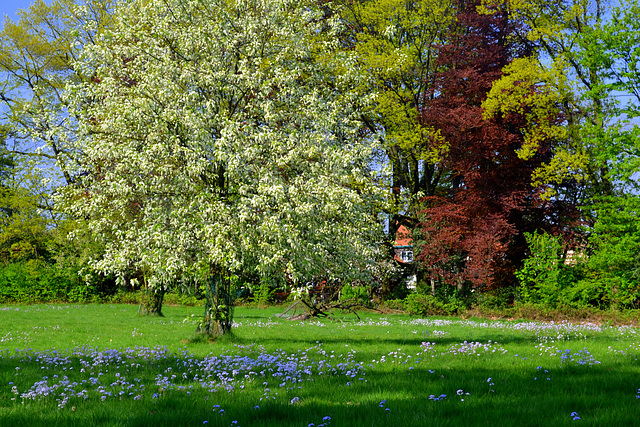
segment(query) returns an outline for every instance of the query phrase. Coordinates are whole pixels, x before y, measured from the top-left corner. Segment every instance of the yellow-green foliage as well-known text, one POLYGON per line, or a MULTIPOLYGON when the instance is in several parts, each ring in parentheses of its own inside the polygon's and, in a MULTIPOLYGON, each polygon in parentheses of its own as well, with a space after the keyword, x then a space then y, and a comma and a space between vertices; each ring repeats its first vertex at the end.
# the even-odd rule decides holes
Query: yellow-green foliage
POLYGON ((51 216, 43 217, 43 209, 42 198, 34 189, 33 178, 20 161, 16 161, 12 158, 11 167, 4 171, 0 186, 0 262, 16 261, 46 258, 48 254, 48 244, 50 240, 49 228, 51 216))
POLYGON ((370 78, 364 91, 373 91, 377 94, 374 112, 376 122, 383 126, 387 145, 403 150, 411 151, 415 158, 435 162, 440 156, 444 141, 437 132, 420 124, 418 109, 427 86, 427 79, 434 66, 434 47, 442 38, 455 18, 450 2, 430 1, 408 2, 404 0, 370 0, 356 3, 346 10, 347 19, 355 21, 361 30, 357 35, 356 49, 363 68, 368 71, 370 78))
POLYGON ((563 44, 567 39, 567 30, 579 25, 589 18, 588 14, 589 6, 593 2, 589 0, 574 0, 555 2, 550 2, 542 0, 485 0, 479 8, 481 12, 489 13, 497 7, 506 8, 510 13, 514 20, 524 21, 530 29, 527 36, 530 41, 542 41, 546 43, 558 43, 563 44))
MULTIPOLYGON (((589 162, 589 157, 583 151, 575 152, 571 152, 564 149, 558 149, 555 153, 552 159, 535 170, 532 175, 532 186, 539 187, 549 183, 559 184, 566 180, 573 178, 579 181, 583 180, 583 172, 589 162)), ((544 198, 549 198, 556 195, 556 191, 552 188, 547 188, 544 194, 544 198)))
POLYGON ((10 95, 11 100, 8 104, 11 114, 12 122, 27 126, 30 118, 26 111, 33 112, 44 103, 60 102, 60 92, 69 78, 73 78, 72 60, 74 62, 75 44, 78 28, 83 23, 73 19, 77 15, 71 11, 76 7, 74 0, 57 0, 48 5, 43 0, 37 0, 27 9, 18 11, 19 21, 14 21, 9 18, 5 18, 0 36, 0 69, 5 73, 4 92, 10 95))
MULTIPOLYGON (((592 25, 598 18, 590 13, 594 8, 590 0, 574 0, 551 3, 540 0, 486 0, 480 8, 483 13, 491 13, 496 8, 507 9, 514 21, 522 23, 527 30, 523 35, 538 48, 531 56, 515 60, 505 68, 503 77, 496 81, 484 105, 486 117, 504 116, 513 113, 525 114, 526 122, 521 130, 525 137, 524 143, 518 154, 522 159, 528 159, 536 155, 542 141, 552 141, 556 148, 553 159, 539 168, 533 175, 533 185, 558 184, 568 178, 582 179, 589 166, 590 158, 576 128, 585 118, 578 116, 590 109, 592 117, 599 117, 599 103, 582 97, 599 77, 584 69, 579 60, 580 51, 577 47, 577 41, 588 25, 592 25), (559 114, 564 114, 564 122, 558 122, 559 114)), ((547 196, 553 195, 553 190, 548 190, 547 196)))
POLYGON ((536 153, 542 141, 550 139, 563 140, 567 135, 566 127, 554 120, 559 113, 559 104, 569 96, 566 77, 558 67, 544 69, 535 57, 525 57, 516 59, 503 69, 504 74, 502 78, 496 81, 483 105, 485 118, 490 118, 499 115, 505 116, 512 113, 526 115, 526 126, 523 130, 525 136, 523 144, 518 153, 519 157, 525 160, 532 158, 536 153))
MULTIPOLYGON (((504 75, 493 86, 486 100, 483 104, 485 118, 515 114, 522 114, 526 117, 525 126, 522 130, 524 137, 523 145, 518 151, 518 156, 526 161, 537 154, 541 143, 551 140, 558 142, 567 141, 570 135, 566 123, 558 121, 557 117, 561 113, 560 106, 572 98, 572 89, 564 72, 565 66, 562 61, 555 62, 545 69, 535 57, 517 58, 503 69, 504 75)), ((589 158, 580 147, 569 147, 558 144, 558 148, 550 161, 543 164, 535 170, 532 176, 532 185, 537 187, 552 183, 557 185, 569 178, 582 179, 582 171, 588 166, 589 158)), ((552 187, 545 192, 546 198, 556 195, 552 187)))

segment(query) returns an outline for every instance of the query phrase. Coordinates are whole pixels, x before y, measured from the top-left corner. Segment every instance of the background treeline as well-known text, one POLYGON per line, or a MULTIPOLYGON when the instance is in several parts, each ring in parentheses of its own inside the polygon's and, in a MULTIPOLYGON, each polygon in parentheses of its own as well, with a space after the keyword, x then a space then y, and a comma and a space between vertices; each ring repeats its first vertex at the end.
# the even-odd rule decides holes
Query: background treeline
MULTIPOLYGON (((382 140, 374 162, 389 175, 377 184, 385 188, 389 197, 379 208, 383 215, 380 227, 386 230, 385 252, 371 282, 343 282, 343 296, 420 314, 457 313, 475 306, 498 310, 518 305, 542 309, 637 309, 640 302, 640 248, 638 175, 640 156, 638 117, 640 113, 640 8, 637 1, 566 0, 561 2, 500 0, 405 1, 401 0, 315 1, 314 5, 325 11, 324 19, 341 21, 340 31, 334 34, 345 51, 356 52, 360 94, 375 94, 375 101, 361 117, 362 135, 382 140), (406 266, 393 260, 393 246, 399 226, 406 226, 414 242, 414 262, 406 266), (405 285, 413 275, 416 280, 415 291, 405 285)), ((73 173, 82 154, 74 143, 78 122, 67 110, 65 91, 68 85, 92 78, 75 68, 80 53, 112 25, 114 12, 126 2, 57 0, 47 3, 35 2, 16 23, 6 18, 0 37, 2 124, 0 131, 0 302, 128 300, 125 293, 147 289, 144 274, 133 268, 119 280, 91 269, 104 252, 104 241, 90 232, 83 218, 73 217, 53 200, 60 187, 77 185, 81 178, 73 173)), ((292 283, 247 273, 230 279, 238 297, 263 303, 289 298, 292 283)), ((199 287, 177 283, 162 289, 178 294, 188 289, 181 302, 201 296, 199 287)), ((306 279, 312 289, 322 278, 306 279)))

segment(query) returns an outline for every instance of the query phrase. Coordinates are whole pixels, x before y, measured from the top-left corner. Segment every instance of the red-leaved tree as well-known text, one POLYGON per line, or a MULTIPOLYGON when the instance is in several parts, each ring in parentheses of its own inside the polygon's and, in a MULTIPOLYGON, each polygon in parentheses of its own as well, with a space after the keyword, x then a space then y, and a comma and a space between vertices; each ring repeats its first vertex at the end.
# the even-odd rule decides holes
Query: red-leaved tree
POLYGON ((460 12, 449 41, 439 49, 437 70, 425 96, 430 99, 422 113, 423 124, 438 129, 443 139, 432 144, 446 144, 446 153, 440 161, 448 171, 447 179, 436 194, 424 198, 420 224, 416 229, 417 257, 424 277, 435 283, 446 283, 457 286, 494 287, 513 283, 513 274, 525 255, 526 243, 522 233, 536 229, 561 230, 566 217, 553 203, 543 202, 531 184, 531 172, 549 155, 550 142, 540 147, 538 156, 526 161, 519 158, 515 152, 523 144, 523 134, 518 130, 524 127, 524 115, 514 114, 501 118, 487 120, 483 118, 482 104, 493 82, 501 76, 501 71, 513 58, 527 54, 527 46, 511 37, 514 23, 503 13, 482 16, 475 10, 480 1, 462 2, 459 7, 460 12))

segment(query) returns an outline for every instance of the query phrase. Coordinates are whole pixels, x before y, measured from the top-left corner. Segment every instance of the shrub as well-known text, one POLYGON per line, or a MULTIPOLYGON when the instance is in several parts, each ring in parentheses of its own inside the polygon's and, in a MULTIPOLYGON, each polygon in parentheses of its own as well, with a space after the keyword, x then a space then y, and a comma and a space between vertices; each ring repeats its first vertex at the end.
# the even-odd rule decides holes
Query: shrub
POLYGON ((173 305, 193 306, 197 306, 204 305, 204 299, 198 299, 196 296, 182 293, 168 292, 164 297, 164 304, 173 305))
POLYGON ((342 287, 340 297, 340 301, 344 301, 353 300, 358 303, 362 305, 370 305, 370 299, 368 291, 365 286, 354 286, 347 284, 342 287))
POLYGON ((480 293, 477 299, 477 305, 482 308, 489 309, 505 309, 512 305, 514 298, 514 292, 513 288, 499 288, 490 290, 480 293))
POLYGON ((409 314, 421 316, 438 315, 453 315, 458 313, 465 308, 458 301, 444 302, 431 295, 419 294, 411 294, 406 298, 404 303, 405 309, 409 314))
POLYGON ((555 308, 558 304, 560 295, 559 278, 562 261, 562 245, 558 236, 552 236, 545 233, 541 234, 536 233, 524 233, 529 247, 530 255, 525 259, 523 267, 515 272, 520 284, 519 290, 521 302, 527 304, 536 304, 540 303, 545 306, 555 308))
POLYGON ((394 310, 405 311, 405 301, 401 299, 393 299, 389 300, 386 300, 381 306, 381 308, 389 309, 390 310, 394 310))
POLYGON ((46 302, 97 302, 110 301, 116 296, 116 290, 113 279, 95 276, 94 281, 90 284, 85 283, 77 272, 70 269, 62 269, 55 265, 36 259, 22 262, 0 265, 0 303, 19 303, 26 304, 46 302))
POLYGON ((53 267, 40 260, 31 260, 21 263, 14 263, 5 265, 0 268, 0 302, 7 303, 29 303, 53 301, 73 301, 83 297, 85 290, 80 287, 79 283, 70 281, 53 267))
POLYGON ((564 289, 561 296, 561 302, 563 306, 574 308, 585 308, 592 307, 605 308, 609 306, 609 299, 607 295, 606 289, 601 279, 587 278, 571 284, 564 289))

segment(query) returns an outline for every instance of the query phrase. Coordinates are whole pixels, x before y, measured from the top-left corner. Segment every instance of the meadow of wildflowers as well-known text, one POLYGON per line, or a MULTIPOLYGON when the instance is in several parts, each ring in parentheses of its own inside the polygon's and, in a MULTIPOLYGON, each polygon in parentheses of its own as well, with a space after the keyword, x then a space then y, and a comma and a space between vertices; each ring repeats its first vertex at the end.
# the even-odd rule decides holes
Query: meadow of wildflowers
POLYGON ((288 322, 274 316, 278 309, 238 308, 233 334, 211 343, 195 337, 193 309, 167 306, 164 318, 137 317, 133 306, 120 305, 0 306, 0 426, 74 425, 297 426, 372 426, 567 425, 575 423, 590 425, 636 425, 640 419, 640 339, 637 328, 584 324, 494 321, 434 318, 424 319, 363 313, 361 321, 345 315, 343 321, 288 322))

